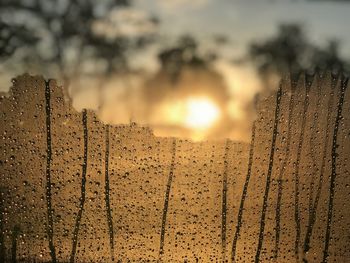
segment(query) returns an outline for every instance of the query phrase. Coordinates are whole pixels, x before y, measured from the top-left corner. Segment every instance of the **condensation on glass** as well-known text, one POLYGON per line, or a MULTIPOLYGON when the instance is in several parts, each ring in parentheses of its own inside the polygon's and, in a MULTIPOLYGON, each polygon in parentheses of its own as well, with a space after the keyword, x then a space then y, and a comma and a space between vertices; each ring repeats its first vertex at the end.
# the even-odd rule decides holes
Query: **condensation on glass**
POLYGON ((149 128, 134 124, 118 126, 102 124, 92 111, 76 112, 63 97, 62 90, 52 81, 26 75, 15 78, 9 95, 2 96, 0 102, 1 123, 0 232, 0 262, 7 262, 251 262, 347 262, 350 257, 350 209, 349 205, 350 187, 350 94, 345 77, 327 73, 283 79, 277 91, 260 95, 256 106, 258 114, 253 126, 251 145, 229 140, 216 142, 206 141, 195 143, 179 138, 157 138, 149 128))

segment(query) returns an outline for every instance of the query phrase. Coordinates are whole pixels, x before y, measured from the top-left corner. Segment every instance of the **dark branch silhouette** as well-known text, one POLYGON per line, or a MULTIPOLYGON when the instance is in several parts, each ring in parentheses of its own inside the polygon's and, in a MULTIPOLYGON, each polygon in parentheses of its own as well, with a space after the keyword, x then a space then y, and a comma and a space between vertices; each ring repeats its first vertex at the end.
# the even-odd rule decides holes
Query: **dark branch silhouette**
POLYGON ((222 259, 224 263, 226 260, 226 245, 227 247, 226 240, 226 229, 227 221, 226 223, 227 213, 227 183, 228 163, 228 155, 230 143, 230 139, 227 139, 225 144, 224 159, 223 181, 222 198, 222 216, 221 231, 222 251, 222 259))
POLYGON ((280 83, 280 87, 276 95, 276 103, 274 119, 274 124, 272 132, 273 132, 272 136, 271 147, 269 158, 268 170, 267 173, 265 189, 263 200, 263 204, 261 217, 260 222, 260 227, 258 241, 257 251, 255 257, 255 263, 258 263, 260 260, 260 255, 264 237, 265 222, 267 206, 268 206, 268 195, 269 195, 271 179, 274 161, 274 156, 276 149, 276 142, 278 134, 278 128, 280 120, 279 119, 280 111, 280 107, 282 91, 282 86, 280 83))
POLYGON ((46 106, 45 104, 46 116, 46 141, 47 145, 46 168, 46 195, 47 213, 48 221, 47 232, 49 240, 50 255, 53 263, 57 262, 53 237, 54 233, 53 218, 52 199, 51 186, 51 172, 52 150, 51 125, 51 99, 50 80, 45 82, 45 98, 46 106))
POLYGON ((81 195, 80 199, 79 210, 76 218, 74 230, 73 232, 72 249, 70 257, 70 263, 74 263, 78 240, 78 237, 80 226, 81 221, 84 209, 84 207, 86 196, 86 175, 87 171, 88 153, 88 132, 87 115, 87 111, 83 109, 82 116, 83 129, 84 137, 84 154, 82 166, 81 190, 81 195))
POLYGON ((164 252, 164 248, 165 232, 167 215, 171 188, 173 177, 175 164, 176 152, 176 138, 173 139, 171 154, 172 153, 170 168, 167 184, 166 192, 165 195, 163 211, 162 222, 160 237, 160 243, 159 258, 160 260, 164 252))
POLYGON ((349 79, 347 78, 341 80, 339 101, 337 107, 337 114, 334 127, 333 134, 332 145, 332 149, 331 158, 332 156, 331 167, 330 186, 329 193, 328 208, 326 229, 325 240, 322 263, 328 262, 329 252, 329 246, 331 238, 331 228, 333 220, 333 208, 336 182, 337 172, 337 159, 338 155, 337 151, 338 145, 338 136, 339 126, 341 125, 342 113, 345 95, 346 89, 347 91, 348 83, 349 79))
POLYGON ((291 80, 291 96, 289 101, 288 110, 288 115, 287 134, 286 141, 287 139, 286 152, 281 167, 278 178, 278 188, 276 208, 276 218, 275 237, 276 235, 275 241, 275 245, 274 258, 278 258, 279 249, 281 222, 281 208, 283 189, 283 176, 286 170, 288 161, 290 160, 290 153, 291 153, 290 149, 292 133, 292 118, 294 110, 295 104, 294 105, 295 98, 296 80, 291 80))
POLYGON ((327 108, 327 116, 325 132, 324 142, 322 154, 322 159, 319 178, 316 191, 316 195, 314 200, 312 200, 313 195, 313 187, 311 187, 310 193, 311 205, 309 213, 308 223, 305 236, 304 243, 304 254, 309 251, 310 247, 311 238, 313 233, 313 229, 316 222, 317 211, 319 202, 321 195, 324 178, 324 176, 326 165, 328 150, 332 115, 332 110, 334 98, 334 92, 338 78, 336 77, 332 77, 331 87, 331 91, 329 95, 328 103, 327 108))
POLYGON ((295 169, 293 174, 295 182, 294 207, 294 218, 296 226, 296 236, 294 250, 295 256, 299 261, 299 247, 301 231, 300 218, 299 198, 300 192, 299 186, 300 182, 300 174, 299 176, 300 169, 301 157, 304 141, 304 137, 306 125, 306 119, 308 111, 309 105, 309 94, 313 80, 313 76, 309 77, 307 74, 305 77, 305 88, 306 88, 304 101, 303 106, 301 129, 299 136, 297 150, 297 155, 295 163, 295 169))
POLYGON ((237 223, 232 244, 231 259, 232 262, 235 262, 237 243, 240 236, 240 232, 242 225, 244 206, 246 198, 252 171, 252 167, 254 159, 255 138, 256 136, 256 119, 253 123, 249 154, 247 173, 242 193, 237 219, 237 223))
POLYGON ((106 125, 105 146, 106 147, 105 152, 105 196, 106 214, 109 233, 110 247, 111 259, 113 263, 114 261, 114 235, 113 220, 110 202, 110 191, 109 170, 109 125, 106 125))

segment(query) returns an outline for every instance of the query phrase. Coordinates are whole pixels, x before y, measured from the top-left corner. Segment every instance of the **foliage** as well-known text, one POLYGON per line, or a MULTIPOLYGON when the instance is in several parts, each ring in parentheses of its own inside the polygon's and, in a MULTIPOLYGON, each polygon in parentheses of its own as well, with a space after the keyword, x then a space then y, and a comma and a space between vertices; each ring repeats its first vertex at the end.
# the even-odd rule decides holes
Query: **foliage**
POLYGON ((163 69, 173 81, 177 80, 181 72, 185 67, 198 68, 207 68, 210 64, 214 58, 207 54, 200 54, 198 50, 198 44, 195 38, 191 36, 185 35, 179 38, 175 46, 169 48, 165 48, 160 51, 158 55, 159 60, 163 69))
MULTIPOLYGON (((152 39, 152 34, 143 31, 139 34, 129 35, 120 29, 120 20, 115 18, 124 10, 125 19, 133 19, 132 15, 125 14, 130 4, 130 0, 29 0, 2 0, 0 4, 0 59, 4 62, 14 65, 24 65, 24 70, 32 69, 33 64, 40 72, 52 75, 52 70, 59 73, 59 77, 68 79, 83 71, 89 74, 108 74, 127 69, 128 65, 126 55, 129 50, 142 47, 152 39)), ((145 21, 135 21, 139 23, 143 22, 153 24, 157 24, 157 19, 150 17, 143 17, 145 21)))
POLYGON ((252 43, 250 46, 249 55, 251 59, 255 62, 261 74, 272 73, 284 74, 286 72, 297 73, 301 71, 313 71, 316 69, 330 69, 334 71, 348 71, 350 68, 349 62, 342 59, 339 55, 339 44, 336 40, 329 41, 328 46, 324 47, 323 48, 315 45, 308 39, 300 25, 296 24, 284 24, 279 27, 278 34, 265 41, 252 43))

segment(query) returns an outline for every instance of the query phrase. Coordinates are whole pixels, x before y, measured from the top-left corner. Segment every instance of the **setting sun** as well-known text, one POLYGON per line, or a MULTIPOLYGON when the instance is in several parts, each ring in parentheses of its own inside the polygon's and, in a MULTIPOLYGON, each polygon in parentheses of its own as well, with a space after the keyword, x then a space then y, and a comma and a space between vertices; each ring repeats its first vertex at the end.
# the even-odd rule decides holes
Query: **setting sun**
POLYGON ((185 125, 189 128, 204 129, 208 128, 214 124, 219 117, 220 113, 219 109, 213 102, 206 98, 189 98, 186 102, 186 108, 185 125))

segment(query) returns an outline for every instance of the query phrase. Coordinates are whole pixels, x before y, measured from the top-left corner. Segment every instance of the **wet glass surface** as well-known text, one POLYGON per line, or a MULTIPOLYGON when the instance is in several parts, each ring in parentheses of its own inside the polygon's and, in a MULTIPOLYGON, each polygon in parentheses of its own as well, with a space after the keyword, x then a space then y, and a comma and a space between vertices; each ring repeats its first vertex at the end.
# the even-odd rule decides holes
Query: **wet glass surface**
POLYGON ((232 262, 292 262, 346 262, 350 257, 349 241, 350 225, 349 203, 350 189, 349 163, 350 151, 350 94, 346 77, 326 73, 313 75, 301 75, 297 78, 284 77, 278 90, 261 94, 256 105, 257 116, 252 129, 251 144, 229 140, 192 142, 181 138, 155 137, 151 129, 134 123, 118 126, 103 124, 92 111, 77 112, 63 97, 62 91, 53 80, 45 81, 42 77, 22 76, 16 78, 8 96, 2 96, 0 101, 1 119, 1 145, 0 262, 153 262, 232 262))

